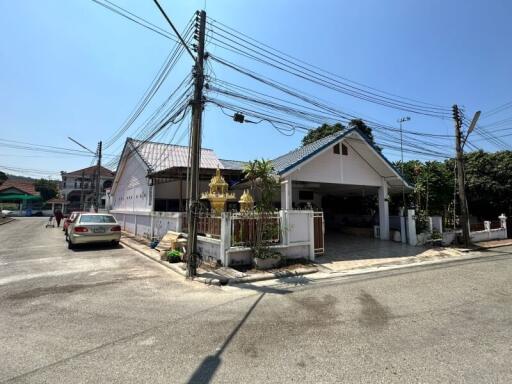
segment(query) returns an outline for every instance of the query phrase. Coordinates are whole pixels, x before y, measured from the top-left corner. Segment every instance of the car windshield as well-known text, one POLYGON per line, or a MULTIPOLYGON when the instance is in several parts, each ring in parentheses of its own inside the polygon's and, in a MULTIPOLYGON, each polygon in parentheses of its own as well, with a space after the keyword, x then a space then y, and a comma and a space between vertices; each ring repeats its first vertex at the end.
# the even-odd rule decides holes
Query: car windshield
POLYGON ((114 217, 110 215, 82 215, 80 218, 80 223, 114 223, 116 222, 114 217))

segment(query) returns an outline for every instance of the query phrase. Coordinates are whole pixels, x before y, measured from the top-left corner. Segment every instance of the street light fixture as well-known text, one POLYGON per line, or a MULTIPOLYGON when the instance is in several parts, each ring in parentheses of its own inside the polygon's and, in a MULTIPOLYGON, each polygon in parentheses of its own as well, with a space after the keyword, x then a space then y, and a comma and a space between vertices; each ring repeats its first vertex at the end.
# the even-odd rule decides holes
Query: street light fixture
MULTIPOLYGON (((404 175, 404 168, 403 147, 403 132, 402 125, 403 123, 411 120, 412 119, 408 116, 398 119, 397 121, 400 125, 400 140, 401 160, 401 168, 402 178, 404 175)), ((405 187, 403 186, 403 199, 404 215, 405 213, 405 205, 406 207, 405 198, 405 187)))

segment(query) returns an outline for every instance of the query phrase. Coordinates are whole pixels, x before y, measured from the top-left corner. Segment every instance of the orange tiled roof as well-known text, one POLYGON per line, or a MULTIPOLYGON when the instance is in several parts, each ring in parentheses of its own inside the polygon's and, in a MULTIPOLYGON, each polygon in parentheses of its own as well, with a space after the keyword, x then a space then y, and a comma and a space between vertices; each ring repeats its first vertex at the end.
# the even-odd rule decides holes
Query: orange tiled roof
POLYGON ((35 190, 35 186, 33 182, 24 181, 18 180, 13 180, 7 179, 4 183, 0 185, 0 193, 5 190, 12 188, 16 188, 24 193, 36 196, 40 195, 38 194, 40 193, 35 190))

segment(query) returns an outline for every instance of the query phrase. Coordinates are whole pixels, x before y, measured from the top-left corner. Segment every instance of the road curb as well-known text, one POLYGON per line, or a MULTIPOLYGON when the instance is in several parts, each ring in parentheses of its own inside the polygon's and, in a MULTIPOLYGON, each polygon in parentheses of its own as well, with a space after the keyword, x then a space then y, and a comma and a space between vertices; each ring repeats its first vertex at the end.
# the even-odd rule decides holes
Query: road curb
POLYGON ((381 272, 386 272, 411 268, 432 266, 462 262, 473 260, 484 259, 493 256, 491 255, 470 255, 468 256, 463 256, 455 258, 450 258, 439 260, 433 260, 416 263, 412 263, 400 265, 395 264, 375 266, 364 268, 360 268, 342 271, 335 271, 326 274, 326 277, 317 279, 320 280, 338 277, 346 277, 376 273, 381 272))
POLYGON ((318 268, 300 268, 293 271, 285 271, 272 273, 268 275, 258 276, 250 276, 238 278, 231 278, 227 279, 227 285, 234 285, 261 281, 276 280, 282 278, 295 277, 319 272, 318 268))
MULTIPOLYGON (((121 237, 120 244, 133 250, 153 261, 154 261, 176 273, 180 274, 181 276, 186 277, 186 272, 178 266, 167 262, 163 260, 160 260, 151 256, 129 243, 129 242, 124 241, 121 237)), ((218 286, 222 285, 220 279, 211 278, 207 278, 198 276, 192 280, 197 281, 203 283, 207 285, 214 285, 218 286)))
POLYGON ((13 221, 16 221, 14 220, 16 219, 12 218, 10 220, 0 223, 0 225, 3 225, 9 223, 13 221))

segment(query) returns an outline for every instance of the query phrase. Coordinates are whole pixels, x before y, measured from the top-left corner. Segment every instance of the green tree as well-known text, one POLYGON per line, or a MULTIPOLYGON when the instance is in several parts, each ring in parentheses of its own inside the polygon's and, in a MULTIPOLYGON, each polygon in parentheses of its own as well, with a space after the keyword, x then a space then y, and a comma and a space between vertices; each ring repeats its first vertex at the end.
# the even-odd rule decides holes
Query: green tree
POLYGON ((4 172, 0 171, 0 184, 1 184, 8 179, 8 177, 4 172))
POLYGON ((276 190, 279 185, 271 161, 263 159, 259 160, 258 159, 249 162, 244 168, 245 178, 251 182, 251 187, 252 191, 257 190, 261 197, 257 204, 257 209, 262 210, 269 211, 273 210, 273 197, 276 190))
POLYGON ((44 201, 50 200, 58 195, 58 182, 53 180, 43 179, 39 179, 34 183, 35 187, 35 190, 39 192, 41 196, 44 201))
POLYGON ((333 124, 335 125, 324 124, 317 128, 311 130, 303 137, 302 142, 303 146, 314 142, 318 140, 338 132, 344 131, 345 127, 340 123, 333 124))
POLYGON ((512 202, 510 196, 512 196, 512 151, 502 151, 494 153, 489 153, 482 151, 475 151, 465 155, 465 168, 468 202, 470 213, 478 217, 483 220, 488 219, 495 219, 499 214, 504 213, 509 217, 512 213, 512 202))
MULTIPOLYGON (((432 161, 423 162, 416 160, 412 160, 403 163, 403 171, 405 179, 414 186, 414 191, 406 195, 406 206, 414 205, 418 211, 421 211, 431 215, 433 214, 440 215, 447 217, 450 213, 449 211, 453 201, 454 176, 453 169, 453 161, 444 161, 446 162, 432 161)), ((402 195, 394 197, 394 203, 400 207, 402 204, 402 195)), ((402 166, 401 162, 396 162, 395 167, 400 170, 402 166)))
POLYGON ((348 127, 349 129, 353 128, 357 128, 358 129, 366 136, 370 143, 374 145, 381 152, 381 148, 376 145, 375 140, 372 129, 361 119, 353 119, 349 122, 348 127))

